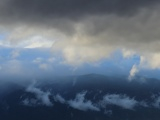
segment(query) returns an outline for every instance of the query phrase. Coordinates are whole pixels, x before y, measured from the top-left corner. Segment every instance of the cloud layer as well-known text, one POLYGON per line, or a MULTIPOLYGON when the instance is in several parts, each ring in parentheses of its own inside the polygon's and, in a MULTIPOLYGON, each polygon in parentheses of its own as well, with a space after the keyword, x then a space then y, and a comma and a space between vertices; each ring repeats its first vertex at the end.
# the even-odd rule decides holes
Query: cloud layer
POLYGON ((107 111, 109 106, 117 106, 123 109, 133 110, 137 110, 137 108, 144 107, 151 108, 155 108, 160 109, 160 104, 159 106, 160 101, 160 97, 159 94, 155 94, 150 97, 150 98, 143 100, 140 101, 135 99, 137 97, 129 97, 128 95, 124 94, 107 94, 102 96, 97 99, 93 103, 92 99, 95 99, 93 95, 91 100, 91 98, 89 99, 86 97, 89 92, 85 91, 81 92, 75 94, 75 99, 73 96, 73 99, 66 99, 58 93, 55 95, 52 93, 48 91, 46 91, 46 92, 37 87, 36 86, 35 81, 34 83, 28 86, 26 90, 26 92, 31 93, 35 95, 35 97, 26 95, 22 95, 20 99, 22 100, 22 104, 28 106, 32 107, 33 106, 40 106, 42 105, 50 107, 54 107, 54 103, 55 105, 57 101, 58 102, 65 105, 78 110, 83 111, 98 111, 96 112, 104 111, 105 114, 110 114, 111 110, 107 111), (146 102, 146 101, 150 101, 151 102, 146 102))
MULTIPOLYGON (((159 49, 160 41, 160 31, 159 27, 160 21, 159 9, 160 3, 158 0, 141 0, 137 1, 133 0, 100 0, 102 1, 91 0, 87 1, 83 0, 68 0, 70 1, 62 0, 30 0, 26 1, 18 0, 0 0, 0 24, 1 28, 0 30, 1 34, 5 36, 0 44, 3 46, 17 47, 28 48, 35 48, 40 47, 49 48, 51 47, 53 52, 61 53, 64 59, 64 63, 76 66, 85 63, 91 63, 96 62, 103 59, 110 58, 116 50, 125 50, 125 56, 136 54, 142 58, 139 65, 137 65, 137 69, 144 69, 146 65, 148 69, 159 69, 160 67, 160 48, 159 49)), ((44 64, 39 67, 46 70, 47 66, 44 64)))
MULTIPOLYGON (((105 95, 93 102, 91 98, 90 100, 86 98, 87 91, 78 93, 74 96, 76 97, 72 99, 66 99, 59 94, 58 93, 55 95, 52 93, 47 91, 47 92, 44 91, 39 88, 37 88, 35 82, 34 83, 30 85, 27 87, 26 91, 35 95, 35 98, 33 97, 26 96, 26 95, 21 98, 23 105, 29 106, 42 105, 48 106, 51 107, 54 105, 54 102, 58 102, 62 104, 66 105, 72 108, 82 111, 89 111, 87 110, 93 111, 97 111, 97 112, 101 111, 106 110, 108 106, 112 105, 117 106, 124 109, 132 110, 136 110, 138 106, 139 107, 151 107, 160 108, 159 103, 160 103, 160 99, 159 95, 152 95, 151 97, 152 101, 149 103, 148 103, 145 101, 139 101, 134 98, 135 97, 130 97, 125 94, 107 94, 105 95)), ((93 98, 94 100, 94 96, 92 96, 93 98)))

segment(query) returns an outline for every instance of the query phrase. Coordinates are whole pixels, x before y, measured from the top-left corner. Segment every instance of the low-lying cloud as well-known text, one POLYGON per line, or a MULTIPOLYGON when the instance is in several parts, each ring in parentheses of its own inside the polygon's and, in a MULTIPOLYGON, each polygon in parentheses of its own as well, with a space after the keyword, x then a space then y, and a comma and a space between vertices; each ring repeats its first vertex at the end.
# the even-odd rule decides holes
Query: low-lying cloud
POLYGON ((33 99, 29 100, 28 99, 24 100, 24 104, 30 104, 28 103, 37 104, 39 101, 40 103, 40 104, 48 106, 53 106, 52 101, 51 103, 50 97, 51 93, 47 91, 48 92, 45 92, 40 89, 35 87, 35 83, 34 83, 29 86, 28 87, 26 90, 26 92, 29 92, 35 94, 36 98, 37 99, 33 99))
POLYGON ((82 92, 84 93, 79 93, 77 94, 75 99, 73 100, 69 100, 68 103, 70 106, 71 107, 72 107, 79 110, 85 111, 89 110, 96 111, 100 111, 100 108, 99 108, 93 104, 90 100, 85 100, 85 98, 86 92, 82 92))
POLYGON ((131 98, 125 95, 113 94, 109 94, 104 96, 102 101, 100 102, 102 106, 113 105, 115 105, 121 107, 125 109, 130 109, 130 110, 134 109, 134 108, 138 103, 139 102, 134 99, 135 98, 131 98))
POLYGON ((130 71, 130 73, 128 79, 130 82, 132 80, 139 71, 138 67, 136 66, 138 65, 133 65, 130 71))
POLYGON ((147 107, 152 108, 152 107, 160 109, 160 99, 159 95, 155 95, 151 96, 153 100, 153 101, 149 103, 145 101, 140 101, 136 100, 133 96, 132 98, 124 94, 107 94, 102 97, 104 98, 100 100, 100 99, 95 102, 92 102, 92 101, 85 98, 87 92, 83 92, 77 93, 74 99, 70 99, 68 100, 63 97, 59 94, 57 94, 55 95, 49 92, 45 92, 35 86, 35 82, 34 84, 29 85, 26 90, 26 92, 33 93, 35 96, 35 98, 30 98, 30 97, 23 99, 22 104, 23 102, 23 105, 29 106, 46 105, 44 106, 52 107, 54 104, 54 102, 58 102, 65 105, 78 110, 83 111, 95 111, 99 112, 103 110, 105 114, 112 114, 111 110, 107 111, 106 112, 107 106, 113 105, 125 109, 132 110, 136 110, 137 107, 147 107), (52 98, 52 102, 51 100, 52 98))
POLYGON ((57 102, 59 102, 63 104, 67 103, 66 102, 66 100, 60 95, 58 94, 54 96, 54 100, 57 102))

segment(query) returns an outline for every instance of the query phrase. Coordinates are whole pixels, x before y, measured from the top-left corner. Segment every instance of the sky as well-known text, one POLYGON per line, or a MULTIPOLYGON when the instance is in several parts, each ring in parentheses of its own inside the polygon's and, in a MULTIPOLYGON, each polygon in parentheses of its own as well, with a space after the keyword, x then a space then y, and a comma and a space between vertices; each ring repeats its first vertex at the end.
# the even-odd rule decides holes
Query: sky
POLYGON ((139 1, 131 0, 84 0, 0 0, 0 73, 1 77, 8 77, 17 76, 34 78, 39 77, 44 77, 58 75, 76 75, 94 73, 108 75, 116 75, 127 76, 129 81, 133 80, 135 76, 139 76, 159 78, 160 66, 160 14, 159 16, 160 8, 160 0, 137 0, 139 1))

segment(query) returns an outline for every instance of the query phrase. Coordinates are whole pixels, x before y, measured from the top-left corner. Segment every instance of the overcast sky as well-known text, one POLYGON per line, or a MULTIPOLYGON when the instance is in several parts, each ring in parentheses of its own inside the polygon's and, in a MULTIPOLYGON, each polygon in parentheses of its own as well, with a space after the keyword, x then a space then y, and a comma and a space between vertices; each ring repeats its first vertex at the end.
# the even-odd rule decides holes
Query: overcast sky
POLYGON ((121 71, 118 73, 128 75, 128 79, 131 80, 138 74, 147 75, 147 77, 153 76, 158 74, 160 66, 160 14, 159 16, 160 8, 160 0, 0 0, 0 47, 1 45, 0 54, 0 66, 1 74, 8 74, 9 73, 21 75, 26 71, 32 68, 33 71, 40 72, 41 70, 48 71, 47 73, 51 73, 58 74, 57 68, 59 71, 64 70, 63 74, 84 74, 90 72, 100 73, 108 75, 109 74, 113 74, 115 70, 121 71), (141 71, 148 71, 145 73, 141 71), (68 70, 68 73, 64 72, 68 70), (29 51, 31 52, 24 52, 29 51))

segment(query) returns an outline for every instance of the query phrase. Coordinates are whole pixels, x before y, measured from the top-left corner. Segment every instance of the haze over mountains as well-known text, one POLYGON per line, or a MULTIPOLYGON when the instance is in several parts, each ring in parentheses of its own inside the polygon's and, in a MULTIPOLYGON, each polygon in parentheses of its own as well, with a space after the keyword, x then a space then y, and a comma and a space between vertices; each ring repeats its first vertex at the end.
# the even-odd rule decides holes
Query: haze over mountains
POLYGON ((160 116, 160 63, 160 0, 0 0, 0 120, 78 120, 159 120, 160 116))
POLYGON ((158 120, 160 116, 159 111, 160 113, 160 81, 156 79, 150 78, 138 77, 133 81, 129 82, 127 78, 123 77, 108 77, 103 75, 95 74, 88 74, 86 75, 76 76, 56 77, 52 79, 48 80, 36 80, 26 84, 22 86, 15 83, 8 84, 7 89, 1 94, 0 101, 0 119, 7 120, 13 119, 18 120, 29 120, 51 120, 55 119, 62 120, 86 120, 90 119, 97 120, 118 120, 122 119, 137 120, 158 120))

